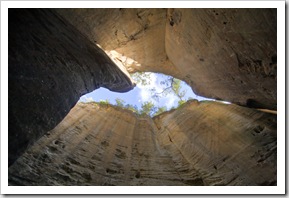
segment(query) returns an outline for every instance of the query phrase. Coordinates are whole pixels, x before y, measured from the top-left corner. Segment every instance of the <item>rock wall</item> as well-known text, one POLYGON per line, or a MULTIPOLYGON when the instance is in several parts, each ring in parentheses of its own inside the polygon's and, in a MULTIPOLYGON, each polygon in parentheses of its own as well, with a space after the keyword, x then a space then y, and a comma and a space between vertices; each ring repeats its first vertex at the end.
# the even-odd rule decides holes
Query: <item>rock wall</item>
POLYGON ((111 106, 103 107, 88 105, 78 105, 68 114, 82 95, 102 86, 114 91, 125 92, 135 87, 127 72, 144 71, 162 72, 184 80, 200 95, 230 101, 240 105, 251 107, 276 109, 276 69, 277 65, 276 44, 276 9, 52 9, 9 9, 8 15, 9 35, 8 63, 9 111, 9 180, 9 185, 276 185, 276 115, 263 112, 235 105, 227 105, 215 102, 205 103, 190 102, 178 110, 165 113, 153 119, 146 117, 138 117, 131 113, 111 106), (100 44, 117 64, 112 61, 96 44, 100 44), (57 124, 67 115, 61 124, 57 124))
POLYGON ((31 144, 45 133, 55 127, 67 114, 76 103, 81 95, 94 90, 102 86, 114 91, 123 92, 132 89, 134 86, 128 74, 111 61, 109 57, 100 49, 92 43, 65 20, 49 9, 9 9, 8 15, 9 35, 8 64, 9 96, 9 165, 11 165, 31 144))
POLYGON ((183 185, 181 179, 175 170, 173 162, 170 157, 164 150, 160 148, 156 138, 157 133, 152 120, 148 117, 139 118, 130 112, 109 106, 99 106, 92 103, 90 104, 77 104, 62 122, 57 127, 42 138, 9 168, 9 181, 10 185, 183 185))
POLYGON ((87 37, 91 41, 101 45, 113 57, 123 63, 129 72, 142 71, 149 71, 165 73, 186 81, 198 95, 222 100, 250 107, 261 108, 277 109, 277 9, 271 9, 56 9, 57 12, 65 18, 87 37))
POLYGON ((178 75, 179 71, 174 66, 168 58, 165 51, 165 32, 167 9, 56 9, 54 10, 62 16, 81 32, 91 41, 100 46, 109 53, 113 53, 111 57, 116 57, 126 67, 129 72, 144 71, 159 72, 167 74, 173 74, 177 77, 182 77, 178 75))
POLYGON ((205 185, 276 185, 277 179, 277 161, 277 135, 276 131, 277 127, 277 116, 273 114, 268 114, 235 105, 230 105, 214 102, 199 102, 193 101, 176 111, 169 113, 162 114, 154 119, 159 131, 158 139, 162 147, 169 152, 176 165, 179 165, 177 171, 189 177, 198 173, 205 185))
POLYGON ((234 105, 228 105, 215 102, 204 102, 190 101, 179 109, 162 114, 154 118, 146 117, 140 117, 127 110, 108 105, 98 105, 94 103, 78 103, 58 126, 44 136, 9 168, 9 185, 143 185, 147 186, 176 185, 276 185, 276 175, 277 171, 276 164, 277 151, 276 136, 276 115, 262 112, 234 105))
POLYGON ((166 26, 166 52, 168 57, 184 76, 183 77, 197 94, 211 98, 220 99, 234 103, 251 107, 262 108, 277 109, 277 9, 168 9, 168 16, 170 19, 170 24, 166 26))

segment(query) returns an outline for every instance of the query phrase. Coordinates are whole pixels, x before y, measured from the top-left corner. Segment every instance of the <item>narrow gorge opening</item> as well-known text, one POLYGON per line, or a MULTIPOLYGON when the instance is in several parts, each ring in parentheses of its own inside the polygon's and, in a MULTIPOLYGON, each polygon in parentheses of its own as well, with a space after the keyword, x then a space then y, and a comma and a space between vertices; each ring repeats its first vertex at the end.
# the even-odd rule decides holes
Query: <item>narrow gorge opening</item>
MULTIPOLYGON (((102 104, 109 104, 117 106, 126 109, 130 110, 139 115, 148 115, 152 117, 156 116, 162 113, 179 107, 185 103, 189 100, 208 101, 217 101, 214 99, 207 98, 200 96, 196 95, 188 84, 181 80, 165 74, 149 72, 137 72, 130 75, 136 84, 136 87, 132 90, 128 92, 122 93, 113 92, 108 90, 109 89, 101 88, 86 94, 82 96, 78 102, 82 102, 85 103, 90 102, 94 102, 102 104)), ((220 101, 224 103, 230 104, 229 102, 220 101)))
POLYGON ((276 52, 276 9, 95 9, 9 9, 9 94, 8 181, 9 185, 53 185, 96 186, 115 185, 152 186, 205 185, 209 186, 224 185, 248 186, 277 184, 277 112, 259 111, 253 108, 277 109, 277 62, 271 58, 276 52), (197 96, 192 90, 203 96, 215 98, 215 101, 205 102, 210 99, 197 96), (228 104, 218 100, 226 100, 232 103, 228 104), (165 113, 161 113, 173 108, 177 109, 165 113), (116 106, 131 110, 135 113, 120 108, 116 106), (109 103, 113 105, 101 105, 109 103))

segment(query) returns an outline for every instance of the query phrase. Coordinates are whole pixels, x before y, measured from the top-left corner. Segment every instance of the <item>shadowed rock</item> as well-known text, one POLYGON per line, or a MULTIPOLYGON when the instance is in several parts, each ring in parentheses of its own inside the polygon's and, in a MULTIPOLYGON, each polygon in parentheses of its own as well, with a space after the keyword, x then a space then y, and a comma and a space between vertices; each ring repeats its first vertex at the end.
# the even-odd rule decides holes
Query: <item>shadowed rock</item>
POLYGON ((8 26, 9 24, 9 60, 8 58, 9 102, 9 164, 10 166, 24 151, 28 147, 37 139, 47 132, 55 127, 67 114, 79 99, 80 96, 101 87, 107 88, 113 91, 124 92, 131 90, 134 86, 129 76, 120 70, 102 50, 92 43, 72 26, 59 16, 49 9, 9 9, 8 26))

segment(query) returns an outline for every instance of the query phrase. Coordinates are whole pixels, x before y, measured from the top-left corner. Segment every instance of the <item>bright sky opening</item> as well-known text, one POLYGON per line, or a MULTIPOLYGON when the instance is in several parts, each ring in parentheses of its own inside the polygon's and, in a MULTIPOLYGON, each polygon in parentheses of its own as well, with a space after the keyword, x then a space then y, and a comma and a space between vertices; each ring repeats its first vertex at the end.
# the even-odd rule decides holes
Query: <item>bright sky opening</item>
MULTIPOLYGON (((164 95, 160 95, 158 100, 153 98, 152 95, 160 93, 164 90, 165 86, 160 83, 166 80, 171 76, 169 76, 162 74, 149 72, 145 72, 146 77, 144 77, 148 82, 147 84, 137 83, 137 86, 132 90, 126 93, 122 93, 112 92, 104 88, 100 88, 94 91, 82 96, 79 101, 82 102, 94 102, 92 101, 98 102, 108 100, 110 104, 116 104, 116 99, 122 99, 126 104, 135 105, 139 108, 141 108, 141 104, 145 102, 152 102, 156 107, 160 107, 165 106, 168 110, 172 108, 176 108, 178 105, 178 101, 180 100, 174 92, 170 92, 164 95)), ((186 101, 190 99, 196 99, 200 101, 205 100, 214 100, 212 99, 206 98, 196 95, 192 90, 185 82, 181 81, 180 85, 181 91, 185 93, 183 99, 186 101)))

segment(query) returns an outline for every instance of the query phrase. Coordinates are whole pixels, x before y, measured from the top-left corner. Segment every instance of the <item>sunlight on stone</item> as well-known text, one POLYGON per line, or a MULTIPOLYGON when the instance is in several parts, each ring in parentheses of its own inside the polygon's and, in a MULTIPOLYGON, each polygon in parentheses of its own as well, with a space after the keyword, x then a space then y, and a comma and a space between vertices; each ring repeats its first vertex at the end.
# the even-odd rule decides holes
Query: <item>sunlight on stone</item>
POLYGON ((100 48, 110 57, 112 61, 120 67, 125 67, 128 72, 130 72, 134 69, 131 69, 136 66, 136 67, 140 67, 142 65, 133 59, 129 57, 127 57, 122 54, 121 54, 114 50, 110 50, 110 51, 103 49, 99 44, 95 44, 100 48))
MULTIPOLYGON (((103 88, 101 88, 92 92, 82 96, 79 101, 82 102, 93 102, 108 103, 119 106, 120 105, 123 107, 133 110, 134 108, 137 112, 141 112, 146 105, 152 106, 149 115, 154 116, 158 110, 167 111, 171 109, 177 108, 189 100, 194 99, 200 101, 215 101, 216 100, 199 96, 194 93, 190 86, 183 81, 167 75, 159 73, 147 72, 139 72, 133 73, 135 67, 139 67, 142 65, 135 60, 120 53, 115 50, 106 50, 102 48, 99 44, 95 44, 104 51, 117 66, 125 73, 132 77, 132 81, 137 85, 133 90, 126 93, 118 94, 120 93, 111 92, 103 88), (177 91, 173 89, 177 87, 177 91)), ((230 102, 222 101, 217 101, 218 102, 226 104, 231 104, 230 102)))

